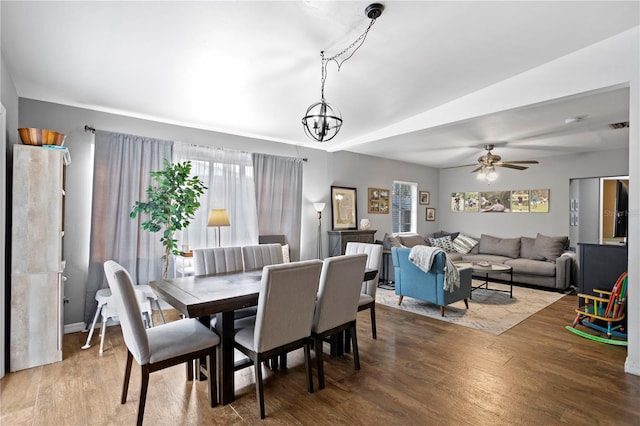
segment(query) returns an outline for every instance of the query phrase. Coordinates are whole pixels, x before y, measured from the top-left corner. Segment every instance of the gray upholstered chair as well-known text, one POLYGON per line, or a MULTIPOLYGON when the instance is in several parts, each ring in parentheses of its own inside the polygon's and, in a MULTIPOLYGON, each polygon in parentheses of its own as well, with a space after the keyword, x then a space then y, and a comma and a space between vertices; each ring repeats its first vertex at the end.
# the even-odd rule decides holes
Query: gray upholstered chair
MULTIPOLYGON (((371 324, 372 330, 372 335, 373 339, 377 339, 375 308, 375 302, 379 273, 371 280, 363 282, 358 307, 358 311, 370 309, 371 324)), ((382 244, 373 244, 353 242, 348 242, 346 246, 345 254, 350 254, 365 253, 368 255, 366 267, 380 270, 382 260, 383 248, 382 244)))
POLYGON ((348 332, 353 348, 354 366, 356 370, 360 369, 356 330, 356 319, 363 277, 368 256, 364 253, 356 254, 331 257, 324 260, 315 309, 311 334, 314 341, 319 384, 320 389, 324 388, 324 375, 322 355, 322 347, 324 339, 333 336, 341 337, 344 332, 348 332))
POLYGON ((264 267, 255 323, 238 329, 235 336, 235 347, 253 360, 256 382, 256 393, 260 418, 265 417, 262 377, 262 362, 299 348, 304 348, 309 393, 313 393, 313 384, 310 361, 310 336, 315 302, 322 265, 318 259, 277 265, 269 265, 264 267))
MULTIPOLYGON (((242 247, 226 247, 199 249, 194 249, 193 252, 195 275, 216 275, 228 273, 242 272, 244 268, 242 254, 242 247)), ((254 305, 234 311, 234 318, 239 319, 247 317, 255 316, 257 309, 254 305)), ((215 328, 216 322, 216 317, 212 316, 210 323, 211 328, 215 328)))
POLYGON ((133 358, 141 366, 142 374, 137 424, 142 425, 150 373, 185 362, 187 369, 187 380, 193 380, 193 360, 206 357, 206 374, 208 378, 208 393, 211 407, 217 405, 216 352, 220 340, 219 336, 195 319, 184 319, 160 325, 149 329, 145 329, 131 278, 128 272, 116 262, 109 260, 104 263, 104 270, 109 286, 118 305, 118 313, 125 343, 127 347, 127 357, 121 401, 124 405, 126 401, 133 358))
POLYGON ((195 275, 217 274, 238 272, 242 272, 244 268, 242 256, 242 247, 222 247, 216 248, 194 249, 193 252, 194 267, 195 275))
POLYGON ((272 244, 263 244, 247 246, 242 247, 243 262, 245 271, 261 270, 264 266, 283 263, 283 259, 282 246, 276 242, 272 244))

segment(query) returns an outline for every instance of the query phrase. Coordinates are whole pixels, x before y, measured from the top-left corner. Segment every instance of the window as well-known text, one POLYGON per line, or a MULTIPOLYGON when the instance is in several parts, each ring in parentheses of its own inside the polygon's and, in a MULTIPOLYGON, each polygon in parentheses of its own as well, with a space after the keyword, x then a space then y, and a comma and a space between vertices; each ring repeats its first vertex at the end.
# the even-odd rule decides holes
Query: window
POLYGON ((392 233, 412 232, 417 233, 417 184, 408 182, 394 181, 392 187, 392 233))

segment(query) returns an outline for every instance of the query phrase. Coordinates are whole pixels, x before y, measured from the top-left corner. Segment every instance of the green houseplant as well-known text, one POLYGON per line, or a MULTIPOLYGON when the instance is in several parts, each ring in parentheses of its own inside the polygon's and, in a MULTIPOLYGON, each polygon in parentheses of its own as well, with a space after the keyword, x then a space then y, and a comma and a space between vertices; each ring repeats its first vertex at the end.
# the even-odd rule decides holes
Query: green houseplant
POLYGON ((177 241, 174 237, 175 232, 187 227, 200 205, 199 198, 207 188, 197 176, 190 177, 191 167, 191 161, 172 163, 164 160, 165 170, 149 172, 156 185, 150 185, 146 191, 148 198, 147 202, 136 201, 130 214, 130 218, 135 218, 142 213, 149 215, 149 219, 142 223, 142 229, 152 232, 164 231, 160 240, 164 246, 164 258, 163 279, 167 278, 169 259, 170 254, 178 255, 177 241))

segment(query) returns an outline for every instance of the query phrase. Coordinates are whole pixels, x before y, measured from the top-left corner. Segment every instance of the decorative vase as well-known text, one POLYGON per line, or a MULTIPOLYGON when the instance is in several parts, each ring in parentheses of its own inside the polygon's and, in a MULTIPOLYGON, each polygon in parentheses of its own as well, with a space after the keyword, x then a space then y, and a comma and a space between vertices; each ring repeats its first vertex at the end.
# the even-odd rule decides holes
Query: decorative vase
POLYGON ((366 230, 370 229, 371 225, 369 219, 361 219, 360 224, 360 229, 362 230, 366 230))

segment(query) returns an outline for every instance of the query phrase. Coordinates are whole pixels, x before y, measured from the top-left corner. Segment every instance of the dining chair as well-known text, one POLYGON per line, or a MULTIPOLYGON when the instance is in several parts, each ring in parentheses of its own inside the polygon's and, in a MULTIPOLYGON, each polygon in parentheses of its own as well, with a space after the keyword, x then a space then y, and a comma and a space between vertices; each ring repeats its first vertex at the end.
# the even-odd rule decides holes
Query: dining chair
POLYGON ((265 418, 263 382, 262 375, 262 363, 279 355, 303 347, 307 377, 308 392, 313 394, 313 384, 310 360, 311 327, 319 279, 323 265, 318 259, 275 265, 264 266, 258 300, 257 313, 255 322, 237 330, 234 340, 236 349, 240 350, 253 361, 256 384, 256 394, 260 419, 265 418))
POLYGON ((356 330, 356 320, 362 282, 368 256, 364 253, 358 254, 337 256, 326 258, 323 263, 311 332, 314 343, 314 348, 318 373, 319 388, 323 389, 325 385, 323 363, 323 341, 327 338, 336 336, 340 339, 344 331, 348 333, 353 348, 354 368, 359 371, 360 367, 356 330))
POLYGON ((216 353, 220 340, 218 335, 195 319, 183 319, 145 329, 135 294, 133 282, 128 272, 120 265, 111 259, 104 263, 104 270, 110 288, 119 308, 118 312, 124 339, 127 349, 127 358, 121 398, 121 405, 126 403, 132 363, 134 358, 141 367, 142 376, 137 421, 137 425, 142 425, 150 373, 185 362, 187 369, 187 380, 194 380, 193 361, 202 357, 206 358, 206 373, 208 380, 208 394, 211 407, 217 405, 216 353))
POLYGON ((242 247, 242 252, 244 267, 245 271, 261 270, 265 266, 275 264, 283 264, 283 257, 282 246, 276 242, 271 244, 264 244, 245 246, 242 247))
MULTIPOLYGON (((358 307, 358 312, 368 309, 370 309, 372 335, 373 339, 377 339, 375 308, 375 301, 378 284, 378 279, 379 273, 371 280, 363 282, 360 295, 358 307)), ((345 254, 351 254, 364 253, 368 254, 366 267, 375 269, 379 271, 381 266, 383 250, 382 244, 376 244, 352 242, 348 242, 346 246, 345 254)))

